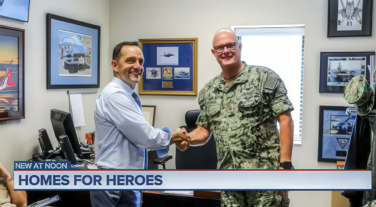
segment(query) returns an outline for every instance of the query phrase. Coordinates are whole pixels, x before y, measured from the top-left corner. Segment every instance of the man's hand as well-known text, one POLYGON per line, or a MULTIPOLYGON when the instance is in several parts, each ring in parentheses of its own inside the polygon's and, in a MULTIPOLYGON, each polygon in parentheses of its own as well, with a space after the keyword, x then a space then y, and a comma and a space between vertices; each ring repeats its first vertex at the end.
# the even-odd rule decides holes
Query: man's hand
POLYGON ((172 133, 171 138, 170 145, 176 143, 176 142, 180 142, 184 140, 186 141, 191 138, 187 135, 187 133, 186 129, 182 127, 183 128, 178 128, 173 132, 172 133))
POLYGON ((184 141, 180 141, 182 142, 177 142, 175 143, 177 148, 181 151, 183 152, 187 150, 188 149, 190 144, 188 143, 190 142, 184 141))
POLYGON ((6 169, 3 165, 4 164, 0 163, 0 177, 1 177, 5 180, 9 180, 11 177, 11 175, 6 169))
POLYGON ((181 128, 177 128, 172 134, 172 138, 180 136, 178 135, 180 134, 186 134, 187 132, 185 128, 183 127, 181 128))
MULTIPOLYGON (((175 143, 177 147, 180 151, 184 151, 188 149, 191 146, 195 146, 195 147, 204 145, 208 140, 208 139, 210 136, 210 130, 207 129, 201 126, 197 126, 197 128, 188 134, 187 134, 185 129, 183 128, 181 129, 183 133, 178 136, 179 141, 175 143)), ((174 132, 173 135, 174 137, 174 132)))
POLYGON ((190 139, 190 137, 186 135, 187 133, 186 129, 184 128, 178 128, 173 132, 172 133, 171 138, 170 145, 175 143, 179 141, 179 142, 183 140, 181 139, 190 139))
POLYGON ((172 136, 171 140, 170 145, 175 143, 176 147, 181 151, 184 151, 188 149, 190 144, 190 137, 187 133, 186 129, 184 127, 176 129, 172 134, 172 136))

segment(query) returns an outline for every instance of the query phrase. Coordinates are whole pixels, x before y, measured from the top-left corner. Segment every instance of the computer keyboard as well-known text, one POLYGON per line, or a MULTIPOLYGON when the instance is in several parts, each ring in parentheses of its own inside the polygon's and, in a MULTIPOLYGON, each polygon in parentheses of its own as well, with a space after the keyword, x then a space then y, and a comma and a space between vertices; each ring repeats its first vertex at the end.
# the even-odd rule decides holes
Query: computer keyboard
POLYGON ((60 196, 58 195, 55 196, 51 198, 48 198, 34 203, 29 205, 29 206, 26 207, 41 207, 46 206, 50 204, 52 204, 61 200, 60 196))
POLYGON ((89 162, 87 163, 94 164, 95 163, 95 159, 84 159, 84 161, 89 162))
POLYGON ((80 147, 81 150, 86 151, 91 151, 91 149, 90 148, 80 147))

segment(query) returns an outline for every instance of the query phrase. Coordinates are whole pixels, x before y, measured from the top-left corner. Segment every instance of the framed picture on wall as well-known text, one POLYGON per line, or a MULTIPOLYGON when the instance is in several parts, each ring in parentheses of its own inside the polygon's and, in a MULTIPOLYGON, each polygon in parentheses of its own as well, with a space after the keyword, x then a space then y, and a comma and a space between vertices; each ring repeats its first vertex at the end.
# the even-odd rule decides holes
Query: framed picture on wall
POLYGON ((100 26, 94 25, 87 23, 51 14, 47 14, 47 89, 62 89, 85 88, 99 88, 100 78, 100 26))
POLYGON ((320 106, 319 130, 318 151, 318 161, 327 162, 345 161, 349 147, 352 130, 355 124, 356 112, 352 111, 350 114, 346 114, 346 109, 352 107, 336 106, 320 106))
POLYGON ((197 38, 193 38, 189 39, 185 38, 186 39, 140 39, 139 43, 144 55, 145 60, 144 65, 144 74, 141 79, 139 85, 139 95, 188 95, 197 96, 197 46, 198 42, 197 38))
POLYGON ((142 105, 142 107, 143 115, 146 121, 149 122, 150 125, 154 127, 155 121, 155 114, 156 106, 154 105, 142 105))
POLYGON ((17 20, 19 21, 28 22, 29 20, 29 16, 30 0, 0 0, 0 17, 17 20))
POLYGON ((328 30, 327 37, 339 37, 362 36, 372 36, 372 8, 373 0, 328 0, 328 30))
POLYGON ((22 29, 13 28, 0 25, 0 121, 12 120, 25 118, 25 107, 24 84, 24 47, 25 31, 22 29))
POLYGON ((370 74, 368 68, 370 64, 370 55, 375 55, 375 52, 321 52, 320 57, 320 78, 319 93, 344 93, 344 89, 347 84, 353 77, 361 75, 365 77, 370 82, 370 74))

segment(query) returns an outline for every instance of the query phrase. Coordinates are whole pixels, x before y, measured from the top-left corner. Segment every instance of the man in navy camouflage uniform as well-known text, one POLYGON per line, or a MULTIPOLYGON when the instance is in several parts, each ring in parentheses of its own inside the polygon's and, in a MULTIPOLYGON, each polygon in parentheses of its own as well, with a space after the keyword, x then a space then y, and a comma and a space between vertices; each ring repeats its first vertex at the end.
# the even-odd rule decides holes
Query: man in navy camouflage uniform
MULTIPOLYGON (((199 146, 207 143, 211 130, 216 141, 218 162, 217 169, 283 169, 280 164, 285 162, 291 164, 291 159, 294 127, 290 112, 294 109, 287 95, 287 91, 282 80, 274 71, 265 67, 248 65, 240 60, 242 44, 237 41, 235 33, 228 29, 221 29, 214 35, 212 53, 216 58, 222 69, 222 73, 209 81, 199 93, 199 103, 201 112, 196 124, 198 125, 197 129, 190 133, 191 143, 183 142, 176 146, 181 150, 185 150, 190 146, 199 146), (277 120, 280 124, 280 134, 277 128, 277 120)), ((221 207, 261 207, 265 206, 284 207, 289 206, 289 200, 286 192, 276 191, 221 191, 221 207)))

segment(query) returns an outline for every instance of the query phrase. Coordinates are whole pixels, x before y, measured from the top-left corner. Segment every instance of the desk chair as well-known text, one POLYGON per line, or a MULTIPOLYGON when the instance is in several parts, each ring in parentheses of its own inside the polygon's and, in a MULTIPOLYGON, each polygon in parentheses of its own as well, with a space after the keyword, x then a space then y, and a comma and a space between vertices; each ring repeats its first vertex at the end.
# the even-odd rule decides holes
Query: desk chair
MULTIPOLYGON (((217 161, 216 146, 215 141, 213 136, 211 135, 208 142, 204 145, 199 147, 192 147, 188 148, 185 152, 181 152, 180 150, 176 149, 176 169, 217 169, 217 161)), ((144 207, 165 206, 191 206, 195 207, 202 206, 212 206, 219 207, 221 204, 218 198, 214 199, 210 196, 207 196, 209 192, 203 192, 195 191, 193 196, 162 195, 153 193, 144 193, 144 200, 143 205, 144 207)), ((188 133, 192 131, 197 128, 196 121, 200 113, 200 110, 191 110, 186 112, 185 116, 186 126, 181 126, 186 128, 188 133)), ((151 157, 149 156, 149 169, 158 169, 158 164, 154 164, 153 160, 154 155, 151 157), (157 168, 150 168, 151 166, 155 166, 157 168)), ((155 154, 149 150, 149 155, 155 154)))
MULTIPOLYGON (((176 148, 176 169, 217 169, 217 159, 216 146, 215 141, 213 135, 210 135, 209 141, 204 145, 199 147, 189 147, 186 151, 182 152, 176 148)), ((200 110, 191 110, 186 112, 185 116, 186 126, 181 127, 185 127, 188 133, 192 131, 197 128, 196 122, 198 117, 200 113, 200 110)))
POLYGON ((156 152, 153 150, 149 150, 148 153, 148 169, 158 169, 158 165, 162 165, 164 170, 165 168, 166 170, 165 163, 171 159, 172 159, 172 156, 170 155, 166 155, 165 157, 161 158, 158 157, 156 152))
MULTIPOLYGON (((186 151, 182 152, 176 148, 176 169, 217 169, 217 161, 216 146, 215 141, 213 136, 211 135, 208 142, 204 145, 199 147, 189 147, 186 151)), ((158 158, 155 151, 150 150, 152 151, 148 151, 148 169, 158 169, 158 165, 163 165, 163 169, 166 169, 165 164, 168 160, 172 159, 172 155, 168 155, 162 158, 158 158)), ((191 110, 186 112, 185 116, 186 126, 181 126, 187 129, 188 133, 192 131, 197 128, 196 122, 198 117, 200 113, 200 110, 191 110)))

